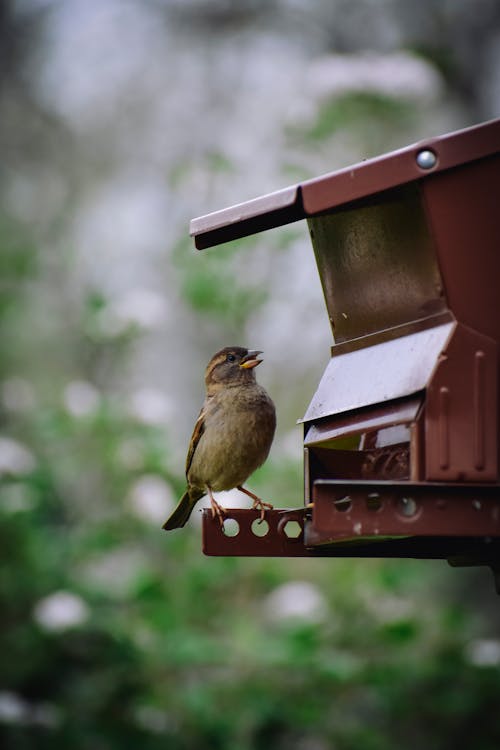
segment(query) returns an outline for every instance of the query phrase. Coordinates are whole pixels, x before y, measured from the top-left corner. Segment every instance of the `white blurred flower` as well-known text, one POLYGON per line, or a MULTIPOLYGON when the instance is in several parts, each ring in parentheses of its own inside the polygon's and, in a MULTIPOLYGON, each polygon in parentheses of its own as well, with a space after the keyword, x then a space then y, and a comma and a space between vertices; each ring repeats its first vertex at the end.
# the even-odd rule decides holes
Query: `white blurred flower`
POLYGON ((149 706, 139 706, 135 712, 135 720, 138 725, 154 733, 160 734, 166 732, 171 726, 171 722, 168 715, 160 709, 149 706))
POLYGON ((10 724, 32 724, 42 726, 49 728, 57 726, 61 720, 61 715, 59 710, 55 705, 47 703, 30 704, 17 694, 10 691, 0 691, 0 722, 10 724))
POLYGON ((3 382, 1 388, 1 395, 3 404, 6 410, 12 412, 21 412, 30 410, 35 404, 35 396, 33 386, 25 379, 18 377, 12 377, 3 382))
MULTIPOLYGON (((214 493, 214 496, 219 503, 224 507, 231 508, 246 508, 251 507, 252 501, 250 497, 235 488, 228 491, 214 493)), ((210 502, 207 495, 199 507, 210 507, 210 502)), ((252 489, 249 486, 248 489, 252 489)))
MULTIPOLYGON (((228 491, 218 492, 214 493, 214 497, 219 504, 224 508, 249 508, 252 504, 252 499, 235 488, 228 491)), ((208 495, 205 495, 196 505, 191 517, 192 522, 200 527, 202 523, 202 509, 211 507, 210 501, 208 495)))
POLYGON ((79 417, 88 416, 96 412, 99 406, 100 396, 99 392, 90 382, 77 380, 68 383, 64 390, 63 398, 66 409, 72 416, 79 417))
POLYGON ((99 322, 102 332, 111 336, 116 336, 127 330, 130 325, 136 325, 143 329, 152 329, 160 325, 167 318, 167 306, 166 299, 158 293, 150 289, 144 288, 133 288, 128 291, 112 299, 107 306, 103 308, 99 315, 99 322))
POLYGON ((159 294, 153 290, 142 288, 135 288, 130 290, 114 301, 109 308, 110 315, 114 317, 126 324, 134 323, 144 328, 153 328, 163 322, 166 316, 167 308, 165 299, 159 294))
POLYGON ((89 608, 85 601, 79 596, 67 591, 58 591, 40 600, 36 605, 34 611, 34 618, 40 626, 49 631, 59 632, 82 624, 88 619, 90 612, 89 608))
MULTIPOLYGON (((36 169, 25 170, 19 169, 9 182, 5 195, 5 203, 9 214, 26 223, 43 225, 48 216, 54 216, 63 205, 66 195, 66 184, 61 174, 53 168, 53 165, 39 163, 36 169)), ((20 0, 25 3, 35 2, 39 4, 52 2, 52 0, 20 0)))
POLYGON ((14 724, 26 722, 28 715, 28 704, 18 695, 10 691, 0 691, 0 722, 14 724))
POLYGON ((145 555, 142 549, 130 546, 120 548, 104 554, 99 557, 94 557, 91 561, 81 568, 81 575, 86 584, 113 597, 118 598, 131 594, 137 583, 138 577, 146 564, 145 555))
POLYGON ((364 603, 372 616, 382 623, 393 623, 403 619, 410 618, 415 615, 415 608, 413 602, 400 595, 396 596, 388 594, 382 596, 379 592, 375 592, 370 588, 365 588, 360 592, 364 603))
POLYGON ((10 438, 4 437, 0 437, 0 474, 25 474, 30 472, 35 468, 36 462, 32 453, 22 444, 10 438))
POLYGON ((492 639, 477 639, 469 642, 466 647, 465 651, 465 655, 468 661, 475 666, 483 667, 500 666, 500 640, 492 639))
POLYGON ((140 421, 147 424, 154 425, 163 425, 171 414, 172 410, 172 406, 170 401, 164 393, 154 388, 142 388, 133 393, 131 399, 129 407, 130 414, 140 421))
POLYGON ((146 474, 137 479, 132 486, 129 493, 128 500, 129 507, 136 516, 146 521, 150 521, 153 523, 162 523, 173 509, 175 500, 171 487, 164 479, 157 475, 151 474, 146 474))
POLYGON ((326 599, 316 586, 308 582, 295 581, 279 586, 267 596, 264 602, 264 610, 268 619, 277 622, 289 619, 295 619, 310 623, 317 623, 322 622, 327 618, 328 610, 326 599))
POLYGON ((319 59, 311 65, 308 76, 309 90, 320 97, 343 94, 354 91, 368 91, 392 97, 414 98, 432 100, 438 96, 442 88, 442 81, 436 69, 422 59, 407 53, 402 52, 393 54, 341 55, 332 55, 319 59))
MULTIPOLYGON (((99 118, 115 112, 116 100, 130 91, 131 80, 141 73, 144 49, 151 50, 161 33, 152 25, 148 14, 132 3, 110 1, 98 3, 81 0, 68 3, 55 3, 57 10, 52 16, 46 31, 46 43, 50 46, 51 52, 40 71, 40 94, 59 114, 80 131, 92 126, 99 118), (111 31, 119 25, 120 29, 119 39, 114 37, 111 31), (82 68, 76 64, 75 55, 81 60, 82 68), (120 53, 125 47, 129 54, 124 56, 120 53)), ((157 54, 161 54, 161 49, 156 49, 157 54)))
POLYGON ((126 438, 121 442, 117 448, 117 457, 122 466, 126 469, 132 470, 141 468, 144 464, 144 447, 141 440, 134 438, 126 438))

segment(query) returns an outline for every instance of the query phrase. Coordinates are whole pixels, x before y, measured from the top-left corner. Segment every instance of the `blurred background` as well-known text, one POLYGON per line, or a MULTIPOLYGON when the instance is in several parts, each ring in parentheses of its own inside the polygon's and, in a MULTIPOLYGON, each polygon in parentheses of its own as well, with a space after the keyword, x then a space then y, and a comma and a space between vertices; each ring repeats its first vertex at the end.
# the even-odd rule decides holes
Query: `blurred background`
MULTIPOLYGON (((276 400, 280 428, 268 462, 248 485, 279 508, 302 504, 301 430, 295 421, 303 415, 329 357, 331 335, 305 224, 296 224, 197 254, 188 235, 189 219, 407 144, 500 115, 500 6, 496 0, 108 0, 3 0, 0 6, 0 267, 0 516, 0 745, 6 748, 237 750, 271 748, 293 750, 498 749, 500 741, 500 609, 489 570, 450 569, 444 561, 207 559, 201 554, 199 510, 184 530, 166 535, 160 527, 182 490, 186 448, 203 396, 203 368, 216 349, 233 343, 265 350, 258 377, 276 400)), ((220 502, 245 504, 230 493, 220 502)))

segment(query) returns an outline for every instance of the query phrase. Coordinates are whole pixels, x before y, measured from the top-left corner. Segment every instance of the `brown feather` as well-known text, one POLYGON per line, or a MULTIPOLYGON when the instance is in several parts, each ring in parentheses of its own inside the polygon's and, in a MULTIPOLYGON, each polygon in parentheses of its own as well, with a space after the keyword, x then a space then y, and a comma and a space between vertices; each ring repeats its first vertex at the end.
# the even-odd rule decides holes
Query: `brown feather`
MULTIPOLYGON (((186 459, 187 489, 163 528, 170 530, 185 525, 196 502, 208 491, 214 504, 211 493, 242 486, 246 480, 266 459, 273 439, 276 423, 274 404, 266 392, 255 380, 255 366, 245 367, 246 363, 255 359, 260 352, 239 347, 226 347, 213 356, 205 371, 206 398, 194 427, 186 459)), ((260 505, 262 511, 269 506, 250 493, 260 505)))
POLYGON ((194 427, 187 454, 185 472, 187 477, 196 448, 205 429, 205 406, 203 406, 194 427))

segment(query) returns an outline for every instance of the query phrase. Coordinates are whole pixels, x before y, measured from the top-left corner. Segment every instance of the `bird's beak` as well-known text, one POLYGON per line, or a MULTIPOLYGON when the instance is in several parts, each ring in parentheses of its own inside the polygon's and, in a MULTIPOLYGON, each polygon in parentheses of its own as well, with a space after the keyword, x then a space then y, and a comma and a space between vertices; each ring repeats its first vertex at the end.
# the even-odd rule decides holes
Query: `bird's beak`
POLYGON ((247 369, 251 369, 259 365, 263 360, 257 356, 263 352, 256 350, 250 350, 240 363, 240 367, 247 369))

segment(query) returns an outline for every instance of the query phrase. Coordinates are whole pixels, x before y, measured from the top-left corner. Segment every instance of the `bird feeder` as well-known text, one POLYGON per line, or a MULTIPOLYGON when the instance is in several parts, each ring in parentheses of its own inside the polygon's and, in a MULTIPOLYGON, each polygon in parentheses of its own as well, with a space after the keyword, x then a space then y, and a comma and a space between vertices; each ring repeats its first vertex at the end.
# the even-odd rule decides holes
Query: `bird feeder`
POLYGON ((302 420, 304 432, 304 509, 289 511, 276 509, 267 514, 267 534, 256 536, 256 512, 230 509, 229 513, 240 525, 237 536, 226 536, 207 511, 204 516, 204 552, 217 555, 282 555, 444 558, 453 564, 488 564, 500 579, 499 387, 500 299, 500 119, 413 145, 191 221, 191 233, 199 250, 306 218, 319 273, 333 336, 332 356, 302 420))

